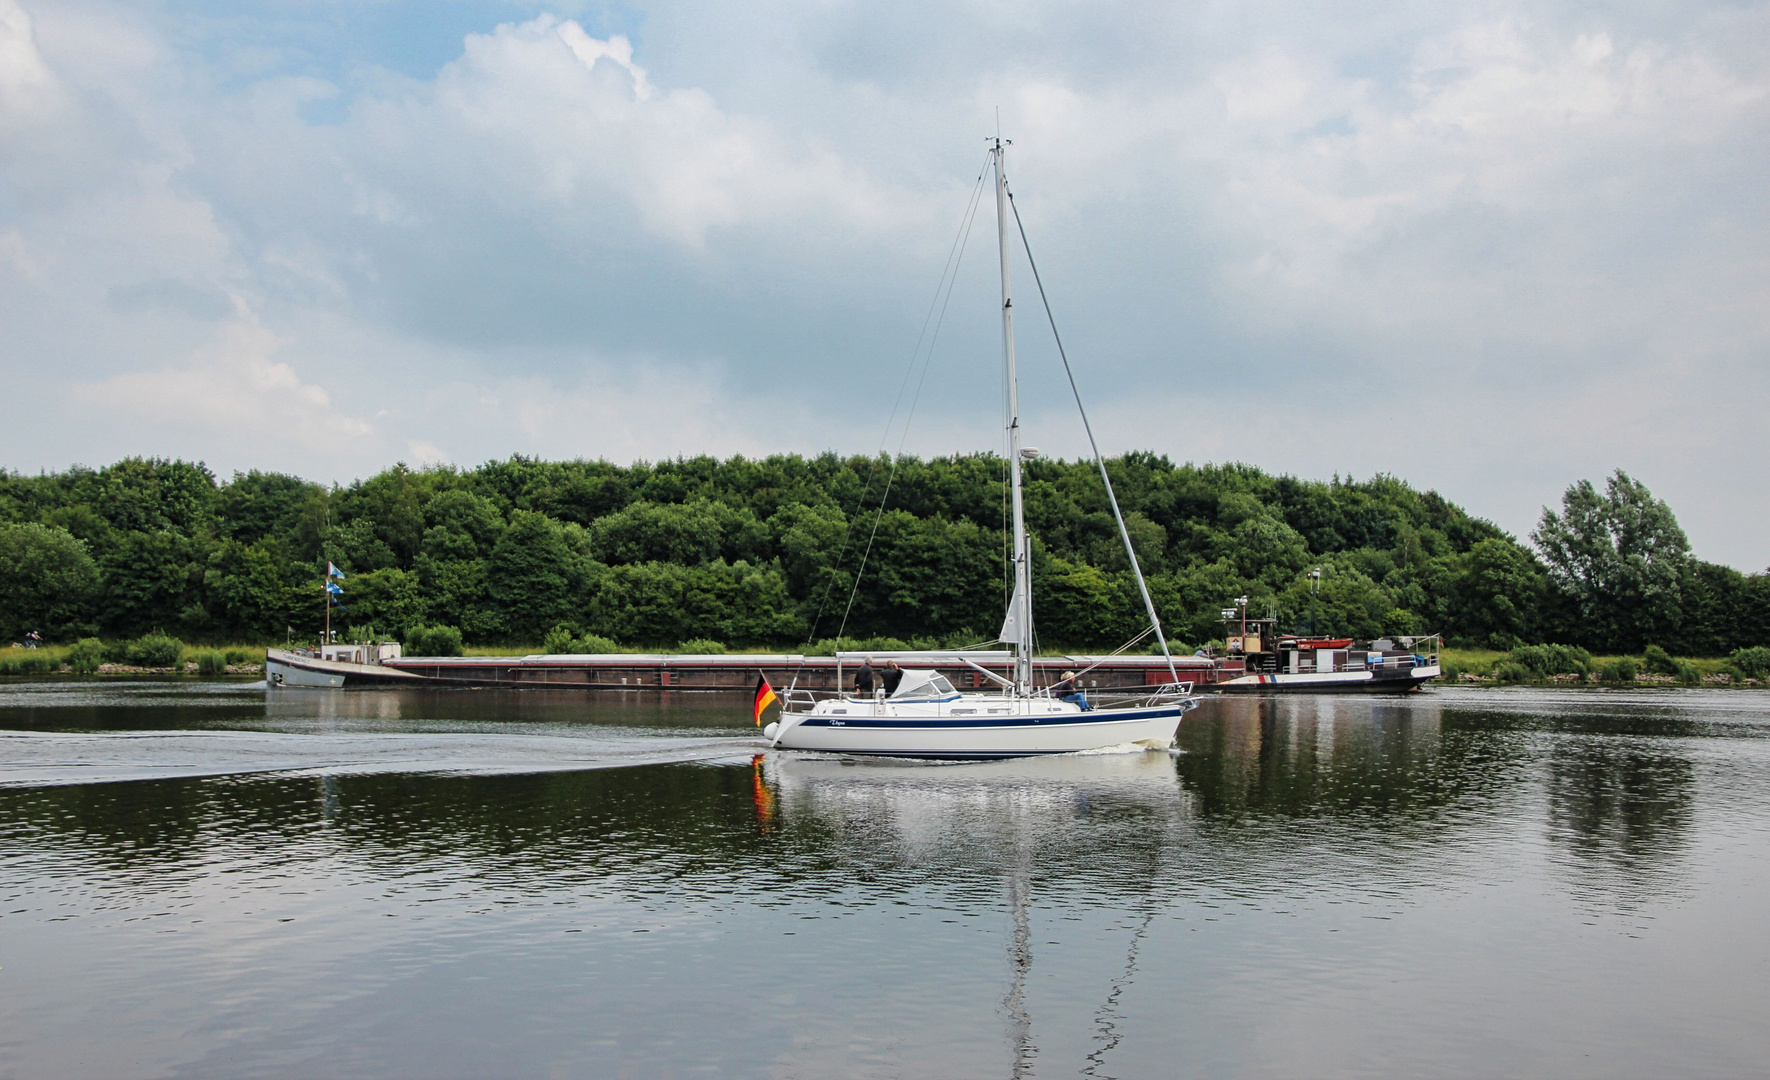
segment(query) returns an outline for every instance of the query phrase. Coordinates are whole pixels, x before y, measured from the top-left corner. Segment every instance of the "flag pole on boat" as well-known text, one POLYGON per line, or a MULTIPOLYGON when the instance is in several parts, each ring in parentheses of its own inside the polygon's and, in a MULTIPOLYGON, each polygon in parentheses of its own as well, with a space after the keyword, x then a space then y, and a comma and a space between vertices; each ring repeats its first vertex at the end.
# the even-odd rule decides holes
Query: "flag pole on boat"
POLYGON ((331 608, 335 605, 344 611, 348 611, 338 598, 342 595, 342 589, 334 582, 334 578, 341 580, 347 576, 332 563, 328 561, 326 575, 324 579, 323 592, 326 601, 325 618, 322 645, 331 644, 330 617, 331 608))

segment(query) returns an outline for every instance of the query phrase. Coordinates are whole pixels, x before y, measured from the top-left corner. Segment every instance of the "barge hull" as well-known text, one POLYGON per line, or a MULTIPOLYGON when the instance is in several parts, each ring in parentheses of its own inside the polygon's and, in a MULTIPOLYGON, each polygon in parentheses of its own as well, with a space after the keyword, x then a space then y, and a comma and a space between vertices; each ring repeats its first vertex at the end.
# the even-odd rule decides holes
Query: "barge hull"
POLYGON ((1442 673, 1437 665, 1415 667, 1395 674, 1379 674, 1368 671, 1355 671, 1324 673, 1280 673, 1242 676, 1204 687, 1212 692, 1230 694, 1321 693, 1360 693, 1395 694, 1412 692, 1442 673))
POLYGON ((269 649, 266 655, 265 673, 267 684, 272 687, 347 688, 378 686, 415 686, 424 684, 428 681, 421 676, 385 665, 373 665, 327 660, 285 650, 269 649))

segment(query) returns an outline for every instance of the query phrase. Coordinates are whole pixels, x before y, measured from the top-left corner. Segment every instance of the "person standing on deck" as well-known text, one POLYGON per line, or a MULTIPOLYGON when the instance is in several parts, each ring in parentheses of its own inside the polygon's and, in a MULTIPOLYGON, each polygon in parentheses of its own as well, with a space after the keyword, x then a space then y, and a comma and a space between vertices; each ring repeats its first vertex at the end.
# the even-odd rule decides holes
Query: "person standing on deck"
POLYGON ((904 674, 895 660, 889 660, 881 675, 881 679, 885 695, 888 697, 895 693, 902 680, 904 674))
POLYGON ((868 697, 872 696, 875 680, 875 676, 871 657, 867 657, 855 674, 854 687, 857 696, 868 697))

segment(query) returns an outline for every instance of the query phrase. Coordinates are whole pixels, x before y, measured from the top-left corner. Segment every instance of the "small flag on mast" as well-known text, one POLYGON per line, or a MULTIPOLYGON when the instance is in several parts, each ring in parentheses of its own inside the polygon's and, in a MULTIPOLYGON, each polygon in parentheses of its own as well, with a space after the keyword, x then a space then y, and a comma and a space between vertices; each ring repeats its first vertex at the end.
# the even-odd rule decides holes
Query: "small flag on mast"
POLYGON ((759 672, 759 677, 754 697, 753 710, 755 724, 761 727, 763 711, 769 706, 776 703, 778 699, 767 681, 766 676, 759 672))
POLYGON ((332 563, 328 560, 327 575, 328 578, 335 577, 341 580, 346 577, 345 573, 341 571, 332 563))

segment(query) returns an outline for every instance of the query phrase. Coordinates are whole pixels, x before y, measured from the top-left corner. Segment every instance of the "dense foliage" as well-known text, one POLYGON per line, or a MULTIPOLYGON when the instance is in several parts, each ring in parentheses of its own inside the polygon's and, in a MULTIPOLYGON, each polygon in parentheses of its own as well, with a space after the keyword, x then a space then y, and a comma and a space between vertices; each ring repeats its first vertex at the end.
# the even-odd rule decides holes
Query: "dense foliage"
MULTIPOLYGON (((626 645, 781 646, 837 635, 980 640, 993 635, 1005 606, 1004 463, 994 456, 891 460, 829 456, 640 463, 499 461, 474 469, 396 467, 342 489, 254 470, 220 484, 201 464, 140 459, 40 476, 0 473, 0 642, 35 628, 54 640, 135 638, 158 630, 199 641, 312 637, 323 618, 322 576, 328 560, 346 572, 343 623, 465 644, 616 641, 626 645)), ((1648 640, 1685 654, 1719 655, 1770 639, 1770 579, 1694 561, 1669 509, 1620 472, 1605 493, 1576 484, 1559 514, 1546 511, 1534 551, 1441 498, 1392 478, 1322 482, 1270 476, 1248 466, 1179 466, 1152 454, 1130 454, 1108 464, 1170 637, 1195 643, 1221 636, 1220 610, 1241 594, 1290 626, 1355 635, 1442 631, 1455 640, 1503 649, 1540 641, 1637 652, 1648 640)), ((1089 464, 1044 460, 1028 465, 1027 512, 1034 535, 1038 634, 1047 647, 1115 647, 1143 627, 1141 605, 1097 475, 1089 464)))

